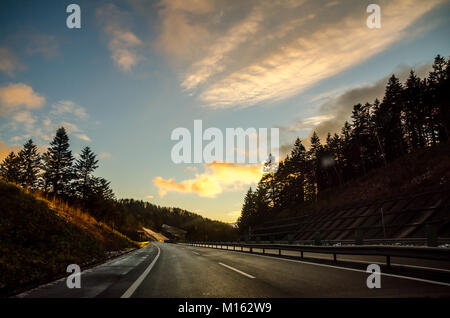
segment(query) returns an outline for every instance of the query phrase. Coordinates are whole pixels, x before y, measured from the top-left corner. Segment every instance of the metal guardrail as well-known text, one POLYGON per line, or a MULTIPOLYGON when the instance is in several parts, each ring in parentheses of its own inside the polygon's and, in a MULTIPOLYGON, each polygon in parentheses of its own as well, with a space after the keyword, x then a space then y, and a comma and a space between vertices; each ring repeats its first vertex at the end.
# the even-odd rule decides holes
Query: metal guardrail
MULTIPOLYGON (((398 245, 402 244, 419 245, 427 246, 428 242, 428 238, 413 238, 393 239, 389 239, 379 238, 377 239, 362 239, 364 243, 363 245, 383 244, 384 245, 398 245)), ((270 240, 248 241, 245 243, 250 244, 269 244, 310 245, 315 245, 317 241, 312 239, 310 240, 297 240, 293 241, 279 240, 270 240)), ((356 239, 333 240, 321 239, 320 240, 321 245, 349 245, 358 244, 356 239)), ((444 237, 440 237, 436 239, 436 244, 450 244, 450 238, 444 237)), ((225 242, 228 243, 236 243, 234 242, 225 242)))
POLYGON ((363 245, 359 246, 319 246, 303 245, 281 244, 251 244, 235 243, 213 242, 192 242, 187 244, 192 246, 207 247, 229 250, 229 246, 235 251, 255 253, 254 249, 262 250, 262 254, 266 254, 266 250, 278 250, 278 256, 282 255, 281 251, 296 251, 300 252, 300 258, 304 259, 304 252, 326 254, 332 254, 334 262, 337 262, 337 255, 359 255, 382 256, 386 257, 386 265, 389 269, 391 265, 391 257, 398 257, 418 259, 424 259, 446 261, 450 261, 450 248, 421 247, 389 246, 363 245), (245 247, 249 251, 244 251, 245 247))

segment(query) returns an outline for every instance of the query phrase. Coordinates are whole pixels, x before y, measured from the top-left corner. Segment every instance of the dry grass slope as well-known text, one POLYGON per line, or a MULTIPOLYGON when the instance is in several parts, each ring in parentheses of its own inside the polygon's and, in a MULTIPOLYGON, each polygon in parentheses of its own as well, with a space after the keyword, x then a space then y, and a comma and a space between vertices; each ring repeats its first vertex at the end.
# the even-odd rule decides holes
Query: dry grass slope
POLYGON ((72 208, 62 201, 56 200, 49 201, 40 195, 30 193, 18 186, 0 181, 0 295, 8 295, 28 287, 51 280, 65 273, 67 265, 72 264, 87 266, 106 259, 112 252, 138 247, 140 243, 134 242, 124 235, 97 221, 87 213, 72 208))

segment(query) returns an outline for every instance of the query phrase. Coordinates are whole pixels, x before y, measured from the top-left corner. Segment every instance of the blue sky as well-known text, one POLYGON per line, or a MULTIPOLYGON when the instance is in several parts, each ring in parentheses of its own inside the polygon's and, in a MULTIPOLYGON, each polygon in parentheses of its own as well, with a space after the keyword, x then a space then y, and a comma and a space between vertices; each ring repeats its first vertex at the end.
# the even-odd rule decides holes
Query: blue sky
POLYGON ((335 132, 349 116, 353 104, 372 100, 382 94, 385 79, 393 72, 403 76, 413 67, 424 77, 436 54, 450 56, 450 1, 421 1, 417 0, 379 1, 381 9, 381 29, 369 29, 366 25, 368 1, 248 1, 244 3, 228 1, 17 1, 0 2, 0 155, 16 149, 31 137, 44 150, 57 127, 63 125, 69 130, 73 152, 77 153, 87 144, 100 156, 100 167, 96 173, 110 180, 117 197, 129 197, 146 200, 161 205, 182 207, 208 217, 231 222, 238 216, 244 194, 259 178, 253 166, 228 164, 174 164, 169 156, 174 143, 169 136, 177 126, 192 130, 194 119, 202 119, 204 128, 261 128, 280 127, 281 143, 287 149, 297 135, 305 139, 316 129, 323 138, 328 131, 335 132), (81 7, 81 29, 67 29, 66 24, 66 6, 75 2, 81 7))

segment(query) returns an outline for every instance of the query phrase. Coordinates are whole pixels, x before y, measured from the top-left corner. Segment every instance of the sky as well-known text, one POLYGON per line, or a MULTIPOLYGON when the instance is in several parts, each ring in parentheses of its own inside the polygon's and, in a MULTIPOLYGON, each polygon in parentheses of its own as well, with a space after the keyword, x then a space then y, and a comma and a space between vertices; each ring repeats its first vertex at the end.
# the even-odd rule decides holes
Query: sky
POLYGON ((216 127, 225 133, 226 128, 278 128, 280 132, 280 154, 287 154, 297 135, 306 143, 314 130, 323 139, 328 132, 338 132, 350 115, 353 104, 369 102, 382 97, 387 78, 394 73, 404 80, 412 68, 421 76, 427 76, 435 55, 450 56, 450 0, 428 0, 365 1, 277 0, 270 1, 196 0, 149 1, 139 0, 103 1, 43 1, 5 0, 0 2, 0 160, 10 151, 17 151, 30 137, 44 152, 59 126, 67 128, 73 153, 78 154, 84 146, 88 146, 99 156, 100 166, 95 173, 109 180, 117 197, 145 200, 158 205, 180 207, 212 219, 233 223, 239 215, 246 191, 261 178, 260 165, 222 161, 207 163, 175 163, 170 153, 177 142, 170 137, 177 127, 185 127, 193 134, 195 120, 202 120, 203 128, 216 127), (81 28, 68 28, 66 7, 72 3, 78 4, 81 11, 81 28), (381 28, 368 28, 366 21, 370 14, 366 10, 370 3, 377 3, 381 10, 381 28))

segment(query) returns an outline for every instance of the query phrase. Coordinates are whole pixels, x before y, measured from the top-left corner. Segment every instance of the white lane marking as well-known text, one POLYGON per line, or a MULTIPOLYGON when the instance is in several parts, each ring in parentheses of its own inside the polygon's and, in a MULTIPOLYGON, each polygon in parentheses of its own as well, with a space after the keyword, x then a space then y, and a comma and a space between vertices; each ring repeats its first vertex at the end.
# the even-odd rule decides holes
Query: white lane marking
POLYGON ((194 251, 193 252, 193 253, 200 256, 200 254, 194 251))
MULTIPOLYGON (((351 268, 322 264, 309 262, 282 258, 268 256, 255 254, 243 253, 239 251, 228 250, 228 252, 240 253, 242 255, 250 256, 254 256, 268 258, 274 260, 279 260, 293 262, 297 263, 301 263, 318 266, 338 269, 358 272, 367 273, 365 270, 362 270, 351 268)), ((405 279, 433 284, 446 286, 450 287, 450 283, 441 282, 437 281, 423 279, 412 277, 400 275, 391 274, 387 273, 380 273, 381 275, 386 276, 405 279)))
POLYGON ((159 246, 155 245, 157 247, 158 251, 157 255, 151 263, 139 277, 125 292, 121 297, 122 298, 128 298, 132 296, 132 295, 135 291, 140 285, 149 273, 155 264, 158 259, 160 254, 160 250, 159 246))
MULTIPOLYGON (((411 268, 426 269, 436 271, 446 272, 450 273, 450 270, 446 269, 439 268, 433 267, 420 266, 416 265, 408 264, 395 263, 391 263, 391 265, 396 266, 410 267, 411 268)), ((339 260, 343 261, 347 261, 356 263, 367 264, 371 264, 376 263, 376 261, 372 261, 372 262, 368 261, 349 258, 345 257, 338 257, 339 260)), ((328 260, 333 260, 332 256, 328 257, 314 256, 310 256, 310 258, 328 260)), ((270 253, 277 257, 278 253, 277 253, 270 253)), ((286 256, 299 256, 297 255, 292 255, 286 254, 286 256)))
POLYGON ((247 277, 254 279, 255 277, 251 275, 239 270, 235 268, 220 262, 219 263, 219 264, 238 273, 239 273, 247 277))

